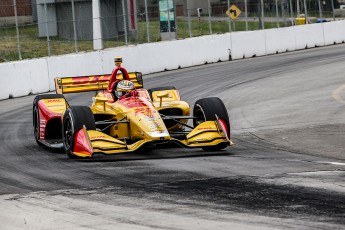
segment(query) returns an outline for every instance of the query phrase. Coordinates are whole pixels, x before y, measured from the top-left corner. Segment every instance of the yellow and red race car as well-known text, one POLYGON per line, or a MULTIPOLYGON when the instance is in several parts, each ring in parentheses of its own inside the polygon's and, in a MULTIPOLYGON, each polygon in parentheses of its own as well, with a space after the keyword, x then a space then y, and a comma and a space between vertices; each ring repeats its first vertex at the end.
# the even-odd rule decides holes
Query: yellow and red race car
POLYGON ((142 74, 138 72, 127 73, 122 67, 118 66, 115 74, 55 79, 56 94, 37 95, 33 102, 33 118, 34 134, 37 144, 55 148, 64 148, 67 154, 71 158, 93 157, 94 153, 112 154, 128 152, 132 152, 146 145, 152 145, 169 142, 174 142, 182 146, 193 148, 201 148, 207 151, 223 149, 233 144, 230 138, 230 123, 226 108, 221 100, 216 97, 199 99, 195 102, 192 117, 190 113, 190 107, 186 102, 181 100, 179 92, 173 87, 160 87, 147 90, 143 88, 142 74), (63 95, 67 93, 86 92, 89 91, 98 91, 91 106, 70 106, 63 95), (127 80, 134 83, 135 88, 119 98, 114 94, 115 86, 122 80, 127 80), (193 119, 193 125, 188 124, 189 119, 193 119))

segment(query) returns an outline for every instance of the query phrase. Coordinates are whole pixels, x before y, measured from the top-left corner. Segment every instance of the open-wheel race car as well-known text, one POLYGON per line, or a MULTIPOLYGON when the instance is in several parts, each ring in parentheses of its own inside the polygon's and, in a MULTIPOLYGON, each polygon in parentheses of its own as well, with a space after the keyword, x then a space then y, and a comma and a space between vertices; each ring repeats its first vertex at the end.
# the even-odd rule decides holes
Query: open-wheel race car
POLYGON ((189 104, 180 99, 179 91, 172 86, 153 88, 147 90, 143 88, 142 74, 138 72, 127 72, 121 65, 122 59, 117 58, 117 68, 109 75, 86 76, 69 78, 55 78, 56 94, 37 95, 33 102, 33 118, 34 134, 37 144, 55 148, 64 148, 67 154, 71 158, 93 157, 95 153, 111 154, 133 152, 146 145, 154 145, 162 143, 173 142, 185 147, 194 148, 201 148, 206 151, 223 149, 233 144, 230 138, 230 123, 226 108, 221 100, 216 97, 204 98, 196 101, 191 116, 189 104), (91 106, 71 106, 62 94, 83 92, 97 91, 91 106), (193 125, 187 123, 189 119, 193 119, 193 125))

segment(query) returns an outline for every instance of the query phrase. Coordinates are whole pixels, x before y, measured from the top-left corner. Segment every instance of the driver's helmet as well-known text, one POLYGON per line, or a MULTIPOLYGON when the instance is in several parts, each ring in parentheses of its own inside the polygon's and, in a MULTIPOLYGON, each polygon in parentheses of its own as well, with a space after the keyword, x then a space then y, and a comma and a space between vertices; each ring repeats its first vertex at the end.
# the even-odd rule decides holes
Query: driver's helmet
POLYGON ((119 98, 124 95, 130 92, 135 89, 133 82, 127 80, 123 80, 119 82, 118 83, 115 91, 115 95, 119 98))

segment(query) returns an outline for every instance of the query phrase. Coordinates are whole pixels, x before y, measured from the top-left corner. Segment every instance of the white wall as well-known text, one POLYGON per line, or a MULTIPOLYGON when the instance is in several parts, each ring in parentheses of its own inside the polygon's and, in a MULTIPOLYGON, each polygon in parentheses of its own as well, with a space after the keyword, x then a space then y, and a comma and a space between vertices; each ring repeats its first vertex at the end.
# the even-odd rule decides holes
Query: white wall
POLYGON ((266 45, 265 30, 259 30, 257 31, 239 32, 233 33, 231 34, 232 40, 231 38, 232 44, 232 59, 236 59, 247 58, 258 56, 262 56, 266 54, 266 45))
POLYGON ((146 74, 215 62, 229 60, 230 51, 232 59, 239 59, 285 52, 314 47, 345 42, 345 31, 338 28, 345 28, 345 20, 318 24, 314 24, 265 30, 229 33, 220 35, 211 35, 180 40, 159 42, 107 49, 99 51, 72 54, 36 59, 5 63, 0 63, 0 74, 3 79, 0 92, 0 100, 32 94, 54 91, 54 78, 104 74, 110 74, 114 66, 113 60, 115 56, 123 56, 123 66, 129 71, 140 71, 146 74))
POLYGON ((345 25, 344 21, 334 21, 336 22, 328 23, 324 23, 323 25, 324 29, 325 45, 328 45, 340 43, 344 43, 345 41, 345 25))
POLYGON ((272 29, 265 30, 266 46, 266 55, 292 51, 296 50, 296 40, 295 31, 294 27, 284 27, 286 28, 272 29))
POLYGON ((0 99, 6 99, 12 97, 16 97, 23 96, 31 94, 35 94, 49 91, 49 75, 47 63, 46 59, 31 59, 33 60, 20 61, 0 64, 0 74, 2 79, 2 83, 0 86, 0 99))

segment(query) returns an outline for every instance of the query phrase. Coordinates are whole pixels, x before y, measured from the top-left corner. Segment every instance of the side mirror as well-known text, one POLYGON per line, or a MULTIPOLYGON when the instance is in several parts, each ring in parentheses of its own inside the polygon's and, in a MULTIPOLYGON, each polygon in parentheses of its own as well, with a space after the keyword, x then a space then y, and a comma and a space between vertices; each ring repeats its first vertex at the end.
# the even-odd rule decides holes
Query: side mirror
POLYGON ((162 100, 165 96, 165 98, 169 97, 169 92, 163 92, 161 93, 157 93, 157 96, 160 100, 160 107, 162 107, 162 100))
POLYGON ((99 102, 103 103, 103 109, 105 112, 106 108, 106 104, 104 103, 108 102, 108 98, 102 97, 94 97, 94 101, 95 103, 99 102))

